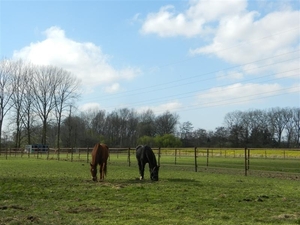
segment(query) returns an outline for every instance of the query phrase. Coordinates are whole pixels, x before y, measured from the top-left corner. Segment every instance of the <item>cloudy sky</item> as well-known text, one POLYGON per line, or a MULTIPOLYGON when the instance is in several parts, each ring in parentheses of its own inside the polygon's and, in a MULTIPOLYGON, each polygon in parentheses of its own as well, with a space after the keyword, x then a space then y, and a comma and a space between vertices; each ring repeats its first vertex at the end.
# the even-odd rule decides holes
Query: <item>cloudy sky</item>
POLYGON ((223 125, 225 114, 236 110, 267 109, 274 107, 300 107, 300 1, 278 0, 274 1, 218 0, 163 1, 159 0, 137 1, 124 0, 104 1, 68 1, 33 1, 0 0, 0 58, 6 58, 27 60, 35 64, 54 65, 70 71, 82 81, 82 95, 78 103, 79 109, 84 110, 89 108, 103 109, 108 112, 125 107, 140 112, 151 109, 158 115, 168 111, 179 114, 181 123, 188 121, 196 128, 211 130, 223 125))

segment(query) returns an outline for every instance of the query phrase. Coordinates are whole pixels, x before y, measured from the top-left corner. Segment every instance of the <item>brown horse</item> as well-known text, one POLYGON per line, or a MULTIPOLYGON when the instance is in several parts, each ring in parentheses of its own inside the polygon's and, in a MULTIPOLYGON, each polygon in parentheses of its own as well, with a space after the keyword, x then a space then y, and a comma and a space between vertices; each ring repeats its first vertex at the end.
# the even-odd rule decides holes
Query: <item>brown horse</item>
POLYGON ((90 164, 90 169, 93 181, 97 181, 97 167, 98 163, 100 167, 99 172, 100 170, 100 181, 103 181, 104 179, 104 175, 106 175, 107 171, 107 161, 109 154, 109 149, 107 145, 97 143, 94 147, 91 154, 92 154, 92 161, 90 164))

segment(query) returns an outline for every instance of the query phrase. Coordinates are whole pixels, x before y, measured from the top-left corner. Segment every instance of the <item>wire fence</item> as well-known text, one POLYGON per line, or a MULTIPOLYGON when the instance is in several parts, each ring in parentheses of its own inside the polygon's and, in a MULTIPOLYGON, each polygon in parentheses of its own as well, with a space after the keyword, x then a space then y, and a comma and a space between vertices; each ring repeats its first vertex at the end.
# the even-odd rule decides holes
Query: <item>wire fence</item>
MULTIPOLYGON (((232 173, 244 173, 246 177, 248 174, 279 173, 281 176, 285 174, 300 179, 300 149, 277 149, 233 148, 203 148, 195 147, 193 148, 152 148, 157 158, 158 164, 162 166, 175 166, 184 169, 189 169, 196 172, 203 171, 211 171, 222 172, 232 170, 232 173)), ((92 146, 85 148, 63 148, 59 149, 51 148, 47 148, 42 150, 33 148, 31 152, 18 148, 9 148, 0 150, 0 159, 27 158, 32 158, 50 160, 58 160, 74 162, 84 162, 89 163, 91 159, 92 146)), ((128 166, 137 165, 135 154, 135 148, 110 148, 109 160, 110 162, 127 164, 128 166)))

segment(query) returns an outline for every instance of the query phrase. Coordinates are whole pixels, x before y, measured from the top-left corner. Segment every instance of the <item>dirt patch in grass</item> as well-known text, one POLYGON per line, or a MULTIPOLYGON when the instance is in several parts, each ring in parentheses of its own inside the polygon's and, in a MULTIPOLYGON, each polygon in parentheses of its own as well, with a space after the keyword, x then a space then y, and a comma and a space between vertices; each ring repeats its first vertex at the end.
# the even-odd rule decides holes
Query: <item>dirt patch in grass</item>
POLYGON ((300 213, 297 213, 293 214, 281 214, 273 217, 274 219, 281 220, 295 220, 300 219, 300 213))
POLYGON ((38 223, 40 219, 38 217, 30 215, 31 216, 27 216, 27 220, 33 223, 38 223))
POLYGON ((21 207, 22 206, 13 205, 9 205, 7 206, 0 206, 0 210, 10 210, 8 209, 20 210, 25 211, 25 208, 21 207))
POLYGON ((75 207, 71 207, 66 210, 67 213, 78 214, 76 213, 94 212, 99 213, 103 212, 103 209, 102 209, 98 207, 93 206, 81 205, 82 206, 75 207))

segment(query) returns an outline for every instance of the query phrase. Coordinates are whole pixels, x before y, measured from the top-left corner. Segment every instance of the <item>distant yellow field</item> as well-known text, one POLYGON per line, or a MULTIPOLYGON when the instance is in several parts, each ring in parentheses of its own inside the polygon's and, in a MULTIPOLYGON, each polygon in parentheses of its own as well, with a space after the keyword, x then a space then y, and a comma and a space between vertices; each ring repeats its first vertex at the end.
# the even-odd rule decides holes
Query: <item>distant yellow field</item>
MULTIPOLYGON (((90 157, 90 153, 92 149, 82 148, 84 149, 75 149, 73 153, 69 152, 65 149, 60 151, 59 155, 57 154, 58 152, 53 149, 50 149, 49 154, 46 152, 35 154, 37 153, 24 153, 23 151, 10 149, 0 151, 0 157, 15 156, 27 157, 44 158, 57 159, 58 157, 62 159, 80 159, 88 161, 90 157)), ((300 149, 259 149, 250 149, 249 154, 250 158, 279 158, 300 159, 300 149)), ((196 153, 197 157, 207 157, 207 155, 210 157, 231 157, 236 158, 245 157, 245 149, 241 148, 197 148, 196 153)), ((164 155, 175 156, 195 156, 195 148, 159 148, 153 148, 154 153, 158 155, 159 151, 162 156, 164 155)), ((111 148, 109 153, 112 155, 123 155, 127 157, 129 152, 127 151, 130 149, 130 155, 133 156, 135 155, 135 148, 111 148)))
MULTIPOLYGON (((300 149, 249 149, 249 151, 250 157, 259 158, 300 158, 300 149)), ((245 149, 235 149, 215 148, 197 148, 196 151, 197 156, 204 156, 206 157, 208 153, 210 158, 215 156, 222 157, 244 157, 245 155, 245 149)), ((176 149, 176 148, 172 149, 162 148, 161 147, 160 152, 163 155, 179 155, 177 156, 183 155, 181 156, 188 155, 194 155, 195 153, 195 149, 193 148, 180 148, 176 149)), ((154 149, 154 153, 158 154, 158 149, 154 149)))

